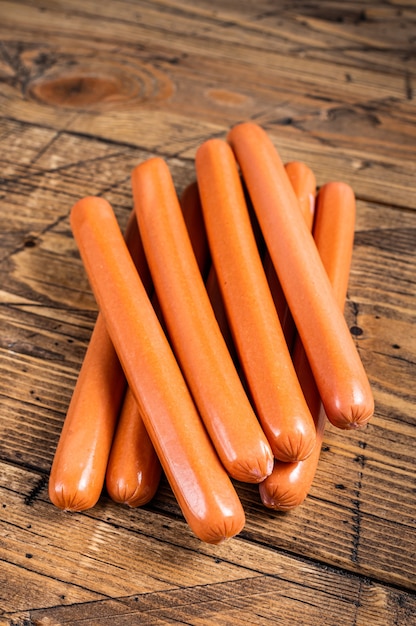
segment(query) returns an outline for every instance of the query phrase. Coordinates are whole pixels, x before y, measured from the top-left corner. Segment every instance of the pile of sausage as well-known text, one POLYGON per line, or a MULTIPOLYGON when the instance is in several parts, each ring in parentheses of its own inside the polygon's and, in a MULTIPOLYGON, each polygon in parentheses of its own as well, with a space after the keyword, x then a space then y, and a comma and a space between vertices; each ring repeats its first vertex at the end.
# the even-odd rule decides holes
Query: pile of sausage
POLYGON ((196 179, 178 199, 168 166, 162 158, 152 158, 138 165, 132 172, 134 207, 124 238, 110 204, 100 197, 87 197, 76 203, 71 212, 71 227, 100 310, 76 384, 51 469, 48 494, 55 505, 66 510, 83 510, 96 504, 104 485, 113 500, 133 506, 145 505, 155 494, 163 470, 192 532, 203 541, 216 544, 241 532, 246 517, 233 481, 256 483, 264 506, 285 511, 300 504, 307 496, 317 467, 326 420, 344 430, 366 425, 375 408, 367 377, 343 315, 354 238, 355 198, 350 186, 340 181, 324 184, 317 193, 314 172, 298 161, 284 165, 272 141, 260 126, 245 122, 232 128, 225 139, 209 139, 198 148, 195 161, 196 179))

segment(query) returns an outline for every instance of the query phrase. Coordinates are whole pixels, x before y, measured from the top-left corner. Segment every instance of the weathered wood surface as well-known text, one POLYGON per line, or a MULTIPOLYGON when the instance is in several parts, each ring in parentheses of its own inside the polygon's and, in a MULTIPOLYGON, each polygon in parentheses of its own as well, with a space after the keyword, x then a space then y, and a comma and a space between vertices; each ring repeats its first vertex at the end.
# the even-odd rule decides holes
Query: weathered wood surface
POLYGON ((414 93, 416 8, 412 1, 294 3, 164 0, 149 2, 80 0, 0 1, 0 525, 0 623, 17 626, 71 624, 285 624, 407 625, 416 624, 416 466, 415 357, 416 135, 414 93), (130 171, 134 165, 155 153, 167 158, 179 192, 194 178, 193 156, 200 142, 212 136, 223 136, 231 124, 253 118, 268 130, 284 160, 302 159, 314 169, 319 184, 336 178, 352 183, 359 202, 353 263, 345 313, 374 389, 377 411, 369 427, 360 432, 344 433, 328 426, 317 475, 306 503, 288 514, 272 513, 261 506, 255 486, 237 485, 248 519, 242 535, 219 548, 199 543, 188 530, 168 486, 163 482, 153 502, 142 509, 126 510, 103 495, 96 507, 82 514, 64 514, 53 507, 47 497, 47 478, 59 434, 96 315, 96 306, 69 228, 68 213, 73 203, 85 194, 101 194, 112 203, 122 226, 131 208, 130 171))

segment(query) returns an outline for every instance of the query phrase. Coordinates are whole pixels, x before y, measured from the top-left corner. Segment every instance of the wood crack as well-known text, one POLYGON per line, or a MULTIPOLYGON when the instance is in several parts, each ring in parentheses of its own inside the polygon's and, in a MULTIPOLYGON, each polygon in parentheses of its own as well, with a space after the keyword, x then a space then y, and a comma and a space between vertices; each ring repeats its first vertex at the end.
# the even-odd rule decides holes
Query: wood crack
POLYGON ((361 511, 361 494, 366 458, 364 454, 356 455, 355 461, 359 464, 359 469, 357 473, 357 480, 355 484, 356 486, 354 493, 355 498, 352 501, 353 510, 352 519, 352 525, 353 535, 351 556, 351 560, 354 564, 359 565, 359 556, 360 540, 362 516, 361 511))

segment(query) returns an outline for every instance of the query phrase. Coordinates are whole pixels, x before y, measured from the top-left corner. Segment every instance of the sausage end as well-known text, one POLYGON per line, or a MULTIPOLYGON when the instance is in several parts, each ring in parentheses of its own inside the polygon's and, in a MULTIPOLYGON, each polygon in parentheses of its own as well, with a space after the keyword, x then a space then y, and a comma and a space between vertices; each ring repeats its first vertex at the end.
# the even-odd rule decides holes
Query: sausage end
POLYGON ((316 440, 316 432, 312 421, 311 426, 307 431, 300 431, 296 433, 281 433, 273 444, 273 450, 275 458, 281 461, 290 463, 305 460, 312 452, 314 448, 316 440))
POLYGON ((157 490, 160 481, 161 473, 161 466, 157 465, 151 468, 148 476, 139 475, 132 485, 121 477, 115 480, 110 473, 106 478, 106 485, 107 493, 114 502, 133 508, 143 506, 152 500, 157 490))
POLYGON ((219 545, 229 540, 239 534, 242 530, 245 524, 245 516, 244 515, 237 515, 231 518, 229 516, 224 518, 211 525, 205 523, 203 527, 197 528, 190 526, 195 535, 201 540, 212 545, 219 545))
POLYGON ((366 407, 360 404, 361 405, 352 405, 348 413, 341 412, 336 414, 327 411, 328 420, 336 427, 343 430, 354 430, 361 429, 367 426, 374 413, 374 405, 366 407))
POLYGON ((303 503, 307 496, 307 490, 299 489, 299 487, 290 485, 286 490, 281 489, 279 483, 275 485, 265 482, 259 486, 260 497, 264 506, 270 509, 285 512, 297 507, 303 503))
POLYGON ((96 495, 92 493, 87 494, 81 490, 68 490, 63 484, 55 485, 50 481, 48 491, 50 501, 58 508, 67 512, 77 512, 84 511, 93 507, 97 503, 100 494, 96 495))
POLYGON ((274 459, 272 451, 266 440, 260 447, 259 451, 256 455, 252 454, 250 458, 242 459, 244 460, 238 459, 228 463, 228 467, 227 469, 231 477, 237 481, 249 483, 261 483, 266 477, 270 475, 273 469, 274 459))

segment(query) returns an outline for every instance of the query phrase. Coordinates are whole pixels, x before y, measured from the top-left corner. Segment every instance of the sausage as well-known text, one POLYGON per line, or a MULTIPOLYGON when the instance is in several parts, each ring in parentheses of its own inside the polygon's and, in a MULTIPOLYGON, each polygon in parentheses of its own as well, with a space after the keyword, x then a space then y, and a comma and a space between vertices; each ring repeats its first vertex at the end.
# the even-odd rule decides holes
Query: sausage
POLYGON ((212 257, 237 351, 259 420, 272 448, 275 457, 285 461, 299 460, 308 456, 312 451, 315 440, 315 427, 297 379, 268 285, 251 225, 234 155, 229 145, 219 138, 205 141, 198 149, 196 155, 196 170, 205 224, 212 257))
MULTIPOLYGON (((118 418, 106 468, 105 483, 108 495, 116 502, 133 507, 142 506, 152 499, 160 482, 161 468, 159 460, 145 428, 137 403, 129 386, 127 385, 118 418)), ((139 233, 134 209, 130 215, 126 231, 125 241, 149 298, 153 293, 153 284, 139 233)))
POLYGON ((203 217, 197 181, 194 181, 185 188, 180 197, 180 203, 189 235, 197 262, 206 286, 206 290, 218 324, 232 358, 236 364, 236 359, 235 348, 233 344, 215 273, 215 269, 212 264, 206 232, 203 217))
POLYGON ((244 526, 245 516, 240 500, 207 435, 181 371, 126 247, 111 206, 103 198, 87 197, 76 203, 71 210, 71 226, 93 290, 129 385, 135 396, 147 431, 184 516, 194 534, 207 543, 218 543, 239 533, 244 526))
POLYGON ((287 174, 299 204, 300 209, 308 227, 311 232, 313 226, 317 185, 315 175, 312 169, 304 163, 299 161, 291 161, 284 165, 287 174))
MULTIPOLYGON (((68 511, 80 511, 93 507, 99 499, 104 483, 107 464, 118 415, 126 385, 125 377, 109 336, 102 316, 99 312, 87 349, 67 412, 54 457, 50 473, 48 485, 49 498, 55 506, 68 511)), ((151 289, 150 276, 138 233, 138 227, 133 211, 128 220, 125 237, 131 255, 142 276, 147 289, 151 289)))
POLYGON ((206 280, 211 264, 209 247, 203 220, 202 210, 197 182, 195 181, 186 186, 180 197, 180 204, 194 254, 203 279, 206 280))
POLYGON ((191 245, 168 166, 163 159, 156 157, 139 164, 132 172, 133 197, 139 228, 155 288, 171 342, 205 426, 224 466, 232 478, 246 482, 260 482, 271 472, 273 465, 273 454, 244 390, 214 315, 191 245))
POLYGON ((206 289, 217 321, 220 329, 225 341, 230 354, 234 362, 241 377, 241 370, 239 366, 237 355, 224 304, 214 265, 211 265, 206 282, 206 289))
MULTIPOLYGON (((316 180, 313 171, 304 163, 296 161, 285 164, 285 168, 288 174, 296 195, 302 212, 310 228, 312 228, 314 206, 316 193, 316 180)), ((263 263, 269 286, 287 344, 290 349, 292 345, 296 329, 281 287, 269 255, 266 250, 263 263)), ((211 265, 206 284, 207 291, 222 333, 235 363, 238 361, 226 313, 214 267, 211 265)))
MULTIPOLYGON (((299 161, 293 161, 285 164, 285 169, 295 193, 302 214, 305 219, 309 229, 312 230, 316 192, 316 179, 313 171, 305 164, 299 161)), ((292 348, 296 330, 292 315, 290 313, 280 282, 278 278, 269 254, 266 249, 265 257, 263 262, 266 275, 285 338, 290 351, 292 348)))
POLYGON ((150 501, 156 493, 160 480, 162 471, 160 463, 146 429, 137 403, 131 388, 127 387, 110 452, 106 473, 105 483, 108 494, 114 501, 132 507, 142 506, 150 501))
MULTIPOLYGON (((133 507, 142 506, 150 501, 156 493, 161 477, 161 465, 144 425, 139 409, 131 389, 127 388, 111 449, 106 474, 106 484, 108 495, 116 502, 133 507)), ((194 251, 201 273, 205 273, 209 262, 209 249, 204 227, 197 185, 195 181, 187 186, 181 195, 181 206, 184 218, 194 251)), ((130 245, 140 249, 145 258, 138 227, 136 217, 133 211, 135 227, 128 230, 134 231, 133 236, 129 238, 130 245)), ((152 293, 152 303, 157 315, 161 315, 159 304, 154 293, 152 293)), ((146 279, 153 285, 146 260, 146 279)))
POLYGON ((366 425, 374 411, 374 400, 367 376, 342 312, 338 305, 312 236, 297 207, 295 195, 278 153, 267 134, 256 124, 249 122, 237 125, 228 132, 228 140, 235 153, 246 183, 271 257, 276 270, 314 375, 328 419, 336 426, 343 429, 354 428, 366 425))
MULTIPOLYGON (((318 194, 314 233, 314 238, 324 266, 330 280, 338 305, 343 308, 346 296, 353 246, 355 219, 355 199, 352 189, 345 183, 331 182, 322 186, 318 194)), ((295 344, 293 359, 304 393, 315 422, 317 439, 313 453, 306 459, 297 463, 287 463, 275 462, 273 472, 259 487, 262 502, 267 507, 284 511, 298 506, 304 501, 310 490, 316 471, 320 455, 325 426, 327 420, 314 379, 301 342, 298 338, 295 344)))
POLYGON ((111 341, 108 335, 103 317, 100 313, 97 318, 69 405, 53 460, 48 483, 48 491, 51 502, 59 508, 68 511, 81 511, 93 507, 100 497, 104 483, 106 468, 117 419, 125 388, 125 378, 111 341))

